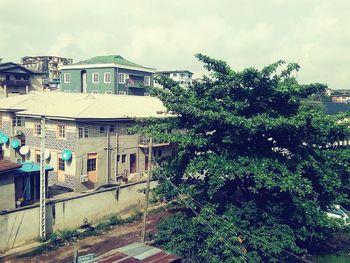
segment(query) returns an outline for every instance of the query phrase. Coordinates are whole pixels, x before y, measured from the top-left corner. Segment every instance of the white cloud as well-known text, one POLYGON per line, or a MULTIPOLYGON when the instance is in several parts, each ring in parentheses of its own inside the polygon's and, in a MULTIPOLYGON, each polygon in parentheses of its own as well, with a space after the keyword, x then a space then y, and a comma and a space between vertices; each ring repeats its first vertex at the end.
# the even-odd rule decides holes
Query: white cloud
POLYGON ((145 1, 139 0, 122 1, 118 0, 89 1, 83 0, 25 0, 0 1, 0 10, 15 10, 16 16, 11 12, 2 12, 0 19, 0 56, 6 60, 19 61, 22 56, 29 55, 50 54, 71 57, 77 61, 97 55, 112 54, 120 54, 126 58, 142 65, 163 69, 184 68, 197 72, 202 72, 201 66, 192 55, 199 52, 225 60, 236 69, 251 66, 261 67, 280 59, 299 63, 302 67, 299 77, 301 81, 327 82, 331 88, 349 88, 350 76, 347 69, 350 63, 350 21, 347 11, 350 7, 350 2, 346 0, 339 0, 335 2, 324 0, 277 0, 255 1, 233 0, 195 0, 191 1, 181 0, 174 1, 154 0, 145 1))

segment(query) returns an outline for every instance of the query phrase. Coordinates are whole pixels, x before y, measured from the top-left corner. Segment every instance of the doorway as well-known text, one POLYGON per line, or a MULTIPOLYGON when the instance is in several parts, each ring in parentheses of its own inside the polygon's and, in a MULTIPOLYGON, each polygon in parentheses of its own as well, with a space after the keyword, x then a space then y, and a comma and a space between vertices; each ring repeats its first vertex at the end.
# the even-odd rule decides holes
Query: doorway
POLYGON ((136 173, 136 154, 130 154, 130 173, 136 173))
POLYGON ((94 183, 97 182, 97 153, 90 153, 88 154, 87 165, 87 171, 88 179, 89 181, 94 183))
POLYGON ((87 93, 87 74, 86 70, 82 70, 81 73, 81 93, 87 93))

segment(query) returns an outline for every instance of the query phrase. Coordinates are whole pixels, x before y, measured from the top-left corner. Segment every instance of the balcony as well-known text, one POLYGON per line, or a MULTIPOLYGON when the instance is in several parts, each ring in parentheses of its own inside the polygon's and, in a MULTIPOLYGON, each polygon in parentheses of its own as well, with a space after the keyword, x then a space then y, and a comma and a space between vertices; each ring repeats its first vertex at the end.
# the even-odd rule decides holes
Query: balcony
POLYGON ((30 81, 28 80, 1 80, 0 83, 3 87, 5 85, 11 87, 9 86, 14 87, 21 87, 30 86, 30 81))
POLYGON ((127 87, 132 88, 143 88, 145 87, 143 79, 141 80, 131 79, 127 79, 126 84, 127 87))
MULTIPOLYGON (((141 148, 147 148, 149 147, 150 139, 148 139, 150 138, 140 137, 138 142, 138 146, 141 148)), ((152 146, 153 148, 157 147, 168 146, 171 144, 169 143, 158 142, 154 140, 153 141, 152 146)))

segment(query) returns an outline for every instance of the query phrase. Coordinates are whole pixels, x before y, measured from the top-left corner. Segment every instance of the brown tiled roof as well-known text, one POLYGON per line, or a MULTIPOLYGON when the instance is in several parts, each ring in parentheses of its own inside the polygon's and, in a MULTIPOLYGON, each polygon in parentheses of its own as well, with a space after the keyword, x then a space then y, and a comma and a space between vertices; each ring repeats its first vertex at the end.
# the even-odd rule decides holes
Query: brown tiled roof
POLYGON ((0 173, 2 173, 15 169, 19 168, 23 165, 7 160, 0 160, 0 173))

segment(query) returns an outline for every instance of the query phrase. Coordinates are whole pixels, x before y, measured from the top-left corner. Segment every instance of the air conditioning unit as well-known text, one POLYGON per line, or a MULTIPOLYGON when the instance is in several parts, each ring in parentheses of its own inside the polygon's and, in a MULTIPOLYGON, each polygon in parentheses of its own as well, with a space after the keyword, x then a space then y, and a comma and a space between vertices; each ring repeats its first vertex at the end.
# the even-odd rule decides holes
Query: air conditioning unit
POLYGON ((16 159, 16 163, 17 163, 21 164, 22 162, 22 158, 21 157, 17 157, 16 159))
POLYGON ((18 130, 14 130, 15 137, 16 136, 22 135, 22 131, 18 130))
POLYGON ((84 175, 80 175, 80 182, 83 183, 88 181, 88 175, 86 174, 82 174, 84 175))

